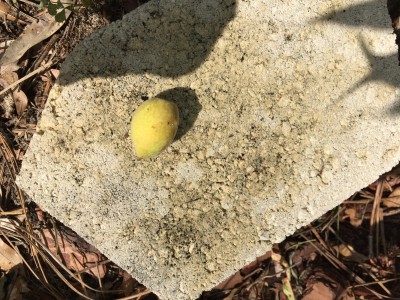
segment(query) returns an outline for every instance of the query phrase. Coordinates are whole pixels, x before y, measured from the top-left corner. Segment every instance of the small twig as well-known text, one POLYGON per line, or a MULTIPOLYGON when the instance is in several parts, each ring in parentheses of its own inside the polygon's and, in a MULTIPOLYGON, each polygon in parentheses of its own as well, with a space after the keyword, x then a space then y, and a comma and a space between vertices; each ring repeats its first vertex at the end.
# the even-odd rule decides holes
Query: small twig
POLYGON ((12 13, 15 13, 11 10, 13 10, 13 6, 12 8, 8 3, 4 2, 0 2, 0 18, 1 16, 4 20, 4 23, 6 27, 7 30, 9 30, 6 20, 13 21, 15 21, 23 25, 26 25, 26 22, 13 15, 12 13))
POLYGON ((399 278, 394 278, 390 279, 382 280, 378 281, 370 282, 367 283, 354 285, 352 286, 353 288, 360 287, 368 286, 377 284, 381 283, 381 284, 395 281, 399 281, 399 278))
MULTIPOLYGON (((96 261, 95 264, 97 273, 97 277, 99 285, 100 290, 103 291, 104 291, 104 286, 103 288, 102 280, 100 276, 100 271, 99 266, 96 261)), ((101 297, 104 299, 105 299, 104 297, 104 293, 101 293, 101 297)))
MULTIPOLYGON (((60 38, 60 34, 54 34, 43 48, 40 55, 39 55, 33 63, 31 67, 27 70, 27 72, 31 72, 31 70, 34 70, 40 66, 40 65, 44 60, 50 51, 59 39, 60 38)), ((25 86, 29 89, 35 79, 36 78, 32 78, 25 83, 25 86)))
POLYGON ((301 264, 303 262, 301 261, 300 261, 296 263, 285 268, 284 268, 278 272, 277 272, 273 274, 268 275, 260 276, 260 281, 264 280, 264 279, 276 277, 276 276, 281 274, 301 264))
POLYGON ((25 214, 24 213, 24 212, 22 208, 20 208, 10 211, 4 211, 0 212, 0 215, 3 216, 9 215, 13 216, 17 216, 25 214))
POLYGON ((331 226, 336 220, 338 230, 339 228, 340 219, 340 215, 341 213, 343 209, 344 211, 344 207, 339 206, 336 212, 331 216, 330 216, 328 221, 325 225, 321 227, 321 232, 325 232, 328 227, 332 227, 331 226))
POLYGON ((14 128, 16 129, 12 129, 13 134, 14 133, 18 133, 17 134, 22 132, 23 133, 29 133, 33 134, 36 133, 36 129, 24 128, 14 128))
POLYGON ((383 214, 385 217, 395 215, 400 213, 400 208, 392 210, 391 210, 387 212, 384 212, 383 214))
MULTIPOLYGON (((45 104, 48 98, 49 94, 50 91, 53 83, 53 81, 49 78, 50 79, 46 81, 46 83, 41 99, 40 104, 39 104, 42 109, 45 107, 45 104)), ((49 73, 51 73, 50 71, 49 73)))
MULTIPOLYGON (((87 264, 89 264, 87 261, 86 265, 88 266, 83 266, 82 264, 82 269, 78 271, 77 271, 73 274, 79 274, 87 272, 96 267, 98 267, 109 263, 112 262, 111 260, 107 259, 99 262, 96 262, 94 266, 90 266, 87 264)), ((92 274, 93 276, 95 275, 93 274, 92 274)))
MULTIPOLYGON (((78 272, 77 277, 74 278, 80 283, 84 294, 89 297, 88 291, 83 283, 83 281, 82 277, 80 273, 79 274, 78 272)), ((76 269, 78 269, 79 268, 77 262, 77 260, 74 254, 72 253, 71 252, 70 257, 72 257, 72 262, 73 260, 76 269)))
POLYGON ((368 199, 352 200, 346 200, 342 203, 345 204, 367 204, 374 198, 368 198, 368 199))
POLYGON ((226 297, 222 298, 225 300, 232 300, 236 293, 239 289, 240 288, 233 288, 226 297))
POLYGON ((29 78, 43 71, 52 66, 55 62, 54 62, 51 60, 45 64, 37 69, 26 75, 20 79, 11 84, 6 87, 1 91, 0 90, 0 95, 1 95, 14 88, 19 84, 22 82, 23 82, 29 78))
POLYGON ((37 4, 27 0, 18 0, 19 2, 23 2, 24 3, 32 6, 36 8, 37 6, 37 4))
POLYGON ((315 228, 313 227, 311 230, 311 231, 317 239, 322 246, 326 249, 328 249, 328 247, 325 242, 315 228))
POLYGON ((287 248, 286 251, 288 251, 294 248, 295 249, 296 249, 300 246, 304 244, 307 244, 311 242, 315 242, 317 240, 313 239, 312 240, 308 240, 300 242, 297 243, 287 248))
MULTIPOLYGON (((322 255, 332 264, 335 268, 340 269, 340 266, 334 262, 336 261, 332 259, 329 257, 332 256, 336 259, 336 257, 331 254, 326 248, 326 246, 322 246, 324 245, 322 243, 320 248, 317 243, 311 242, 304 234, 300 234, 301 237, 306 240, 309 241, 312 246, 322 255)), ((320 241, 319 238, 318 241, 320 241)), ((318 235, 319 237, 319 234, 318 235)))
POLYGON ((373 242, 374 231, 376 235, 375 239, 376 245, 376 253, 379 253, 379 230, 377 230, 377 224, 378 226, 380 220, 379 213, 380 203, 382 198, 383 190, 383 184, 384 180, 380 179, 377 184, 377 188, 375 194, 371 213, 370 226, 370 232, 368 237, 369 241, 369 257, 373 257, 374 255, 373 242))
MULTIPOLYGON (((298 263, 291 265, 287 267, 281 268, 283 269, 279 271, 272 274, 264 275, 260 275, 253 283, 249 284, 250 285, 246 287, 246 290, 251 290, 254 286, 268 278, 273 278, 281 274, 286 272, 299 265, 303 262, 301 261, 298 262, 298 263)), ((259 271, 258 269, 254 271, 259 271)), ((268 271, 269 267, 268 269, 265 269, 268 271)), ((250 276, 250 275, 251 274, 247 275, 250 276)), ((254 273, 253 271, 252 273, 254 273)), ((264 272, 265 274, 265 271, 264 272)))
POLYGON ((248 278, 259 272, 263 271, 263 270, 262 268, 258 268, 254 270, 245 276, 243 277, 243 281, 247 280, 248 278))
MULTIPOLYGON (((0 235, 2 235, 8 243, 14 250, 15 252, 20 258, 21 259, 32 274, 37 280, 40 280, 39 276, 38 276, 30 266, 23 256, 20 253, 17 247, 9 240, 8 235, 1 229, 5 229, 0 226, 0 235)), ((6 231, 10 230, 10 229, 8 226, 12 224, 7 224, 7 226, 6 231)), ((14 224, 12 225, 17 226, 19 225, 14 225, 14 224)), ((12 231, 14 229, 16 228, 11 229, 12 231)))
POLYGON ((374 281, 375 282, 390 296, 392 295, 390 291, 388 289, 382 282, 378 281, 378 280, 375 275, 371 272, 367 271, 368 274, 374 281))

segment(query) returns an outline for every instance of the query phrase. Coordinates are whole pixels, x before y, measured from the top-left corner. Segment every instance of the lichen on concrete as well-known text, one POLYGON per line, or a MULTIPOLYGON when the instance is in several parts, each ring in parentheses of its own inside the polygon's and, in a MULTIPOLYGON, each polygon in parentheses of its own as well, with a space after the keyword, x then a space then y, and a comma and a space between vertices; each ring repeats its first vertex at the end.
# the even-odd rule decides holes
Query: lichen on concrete
POLYGON ((210 288, 277 242, 330 209, 395 165, 400 157, 397 135, 400 127, 398 96, 399 77, 394 44, 384 3, 348 0, 329 1, 205 0, 157 1, 153 0, 82 42, 64 63, 58 82, 52 90, 42 118, 25 159, 18 182, 32 200, 94 244, 110 258, 165 299, 193 299, 204 289, 210 288), (161 96, 176 102, 182 114, 176 141, 156 158, 137 160, 128 134, 131 115, 144 99, 161 96))

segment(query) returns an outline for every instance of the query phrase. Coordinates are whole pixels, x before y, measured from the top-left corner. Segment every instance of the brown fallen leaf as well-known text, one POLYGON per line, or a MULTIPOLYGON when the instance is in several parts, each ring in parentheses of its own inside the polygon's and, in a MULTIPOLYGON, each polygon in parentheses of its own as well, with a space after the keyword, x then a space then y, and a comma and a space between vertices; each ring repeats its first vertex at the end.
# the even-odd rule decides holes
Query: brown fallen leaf
POLYGON ((8 271, 12 268, 21 263, 22 263, 22 260, 18 253, 11 247, 2 240, 0 238, 0 269, 5 270, 3 271, 8 271))
POLYGON ((0 2, 0 18, 8 17, 7 16, 8 14, 11 10, 11 8, 8 3, 4 2, 0 2))
MULTIPOLYGON (((0 74, 3 78, 3 76, 5 73, 14 72, 18 71, 18 70, 20 67, 15 63, 9 63, 11 64, 4 65, 0 65, 0 74)), ((17 78, 18 80, 18 75, 17 78)))
POLYGON ((97 278, 104 278, 106 271, 105 265, 99 263, 105 259, 99 251, 80 237, 75 232, 63 227, 62 231, 58 231, 57 238, 57 243, 54 234, 48 229, 44 229, 42 232, 45 239, 45 242, 52 253, 61 259, 67 268, 79 272, 83 271, 97 278))
POLYGON ((60 71, 59 69, 51 69, 49 70, 51 74, 54 78, 55 79, 57 79, 59 77, 60 71))
POLYGON ((2 20, 6 19, 10 21, 16 21, 21 24, 25 26, 26 22, 22 20, 21 20, 14 16, 13 10, 12 8, 8 3, 1 1, 0 4, 0 19, 2 19, 2 20))
MULTIPOLYGON (((17 90, 17 88, 13 88, 12 91, 12 97, 18 116, 20 117, 25 110, 28 104, 28 99, 25 93, 21 90, 17 90)), ((0 75, 0 87, 5 88, 18 80, 18 74, 14 71, 10 71, 10 70, 5 72, 0 75)), ((3 107, 5 112, 9 112, 11 110, 7 107, 3 107)), ((8 103, 5 101, 3 104, 3 106, 8 103)))
MULTIPOLYGON (((4 112, 2 116, 3 117, 7 119, 11 119, 13 117, 14 113, 14 101, 10 92, 9 92, 2 96, 2 98, 3 98, 0 104, 0 105, 4 112)), ((18 75, 14 72, 10 72, 8 71, 0 75, 0 90, 1 90, 10 84, 13 80, 18 79, 18 75)))
POLYGON ((40 77, 43 82, 53 81, 59 77, 60 71, 56 69, 50 69, 42 75, 40 77))
POLYGON ((383 199, 382 202, 383 205, 390 208, 391 207, 400 207, 400 187, 398 187, 393 190, 393 191, 388 197, 383 199))
POLYGON ((354 248, 350 245, 341 244, 337 246, 334 246, 333 249, 339 253, 344 257, 347 259, 345 260, 354 261, 352 262, 362 263, 368 260, 369 258, 366 256, 354 250, 354 248))
POLYGON ((331 289, 326 285, 322 282, 316 282, 310 287, 310 291, 301 299, 306 300, 320 300, 322 299, 327 300, 334 300, 336 299, 336 295, 332 289, 331 289))
POLYGON ((128 296, 134 293, 134 292, 140 285, 136 279, 135 279, 129 274, 125 271, 123 273, 121 286, 119 288, 124 291, 125 296, 128 296))
POLYGON ((336 298, 339 300, 354 300, 356 299, 354 293, 349 289, 347 289, 343 291, 342 294, 338 295, 340 296, 336 298))
POLYGON ((10 45, 14 40, 5 40, 7 41, 0 42, 0 58, 4 53, 5 51, 10 45))
POLYGON ((14 91, 12 94, 16 109, 18 116, 21 117, 26 108, 28 104, 28 99, 25 93, 21 90, 17 91, 14 91))
POLYGON ((0 60, 0 65, 7 65, 18 61, 30 48, 51 36, 57 31, 58 31, 70 14, 70 11, 66 11, 65 16, 65 20, 62 22, 57 22, 54 17, 47 13, 43 14, 38 22, 34 22, 28 25, 20 36, 8 47, 3 55, 0 60))
POLYGON ((4 69, 0 76, 0 85, 4 88, 13 83, 19 79, 18 75, 15 71, 17 70, 12 70, 8 69, 6 70, 4 69))
POLYGON ((307 245, 302 245, 302 247, 295 251, 292 257, 292 263, 295 265, 300 265, 302 262, 307 261, 314 261, 316 257, 316 250, 314 246, 310 244, 305 244, 307 245))
POLYGON ((359 227, 362 223, 363 219, 362 218, 362 211, 358 210, 360 209, 350 208, 346 208, 344 212, 344 216, 343 219, 347 218, 346 217, 350 219, 350 223, 355 227, 359 227))
MULTIPOLYGON (((101 264, 100 262, 105 260, 105 257, 93 246, 89 244, 72 230, 66 227, 60 227, 62 228, 48 229, 43 229, 40 231, 40 235, 43 241, 51 252, 69 269, 78 272, 85 272, 97 278, 103 278, 106 273, 106 268, 105 264, 101 264)), ((44 221, 44 214, 42 210, 37 210, 38 221, 44 221)))
POLYGON ((330 267, 317 267, 313 269, 312 275, 308 279, 306 285, 306 291, 305 289, 303 300, 327 300, 346 299, 348 300, 355 299, 351 293, 347 293, 348 289, 344 287, 343 276, 339 272, 334 269, 330 267), (338 298, 340 297, 346 297, 344 298, 338 298))

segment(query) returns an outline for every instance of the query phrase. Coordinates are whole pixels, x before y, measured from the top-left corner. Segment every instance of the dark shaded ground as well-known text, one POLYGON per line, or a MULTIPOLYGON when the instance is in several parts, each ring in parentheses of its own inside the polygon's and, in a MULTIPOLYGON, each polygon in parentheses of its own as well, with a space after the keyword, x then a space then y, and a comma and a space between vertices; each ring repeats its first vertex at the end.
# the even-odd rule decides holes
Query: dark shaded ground
POLYGON ((394 32, 396 35, 396 43, 398 46, 398 52, 399 66, 400 64, 400 5, 398 0, 387 0, 387 5, 389 14, 392 21, 392 25, 394 32))
MULTIPOLYGON (((24 196, 15 184, 14 180, 47 99, 48 94, 58 75, 59 66, 79 41, 95 30, 108 24, 148 1, 132 0, 105 0, 94 4, 93 8, 80 10, 69 18, 58 32, 32 48, 20 59, 14 76, 21 78, 48 62, 52 65, 24 81, 17 88, 26 95, 28 102, 20 107, 13 93, 0 95, 0 271, 0 299, 159 299, 153 293, 111 262, 96 249, 88 244, 73 232, 42 211, 33 203, 26 204, 24 196)), ((400 299, 400 286, 397 276, 400 266, 400 166, 396 168, 350 198, 334 209, 274 247, 271 251, 240 270, 211 291, 204 291, 199 299, 205 300, 220 299, 376 299, 400 299)), ((17 2, 15 6, 0 1, 0 51, 8 41, 16 39, 32 21, 28 16, 40 18, 41 11, 31 5, 17 2)), ((388 0, 388 10, 400 48, 400 0, 388 0)), ((187 122, 196 117, 188 112, 187 122)), ((5 87, 0 80, 0 91, 5 87)))

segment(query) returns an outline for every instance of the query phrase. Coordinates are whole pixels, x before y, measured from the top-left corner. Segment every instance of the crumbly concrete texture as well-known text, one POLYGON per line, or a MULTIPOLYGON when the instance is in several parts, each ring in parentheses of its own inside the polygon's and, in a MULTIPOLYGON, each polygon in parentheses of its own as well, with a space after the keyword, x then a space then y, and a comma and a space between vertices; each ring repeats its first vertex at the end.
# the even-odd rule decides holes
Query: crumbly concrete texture
POLYGON ((395 165, 399 160, 400 107, 398 98, 399 72, 396 59, 396 50, 384 1, 344 0, 321 1, 247 0, 166 0, 150 2, 82 42, 64 64, 58 83, 53 89, 40 123, 24 162, 18 183, 34 201, 80 234, 164 299, 194 299, 204 289, 209 289, 271 246, 327 211, 395 165), (130 116, 144 99, 160 95, 177 103, 181 116, 181 124, 176 141, 156 158, 139 160, 135 157, 129 135, 130 116))

